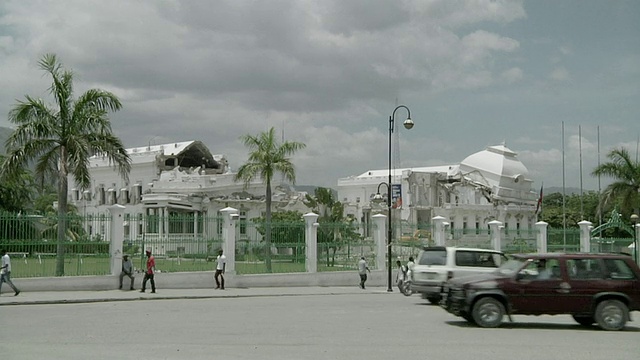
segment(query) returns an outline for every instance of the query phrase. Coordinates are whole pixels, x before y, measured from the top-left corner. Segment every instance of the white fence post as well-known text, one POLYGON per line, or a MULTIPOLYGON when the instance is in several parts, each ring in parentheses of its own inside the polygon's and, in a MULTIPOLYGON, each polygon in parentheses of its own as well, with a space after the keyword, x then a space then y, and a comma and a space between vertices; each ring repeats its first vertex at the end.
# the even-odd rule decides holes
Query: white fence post
POLYGON ((543 221, 538 221, 540 222, 535 223, 535 227, 538 229, 537 236, 537 252, 540 253, 547 253, 547 231, 548 223, 547 223, 543 221))
POLYGON ((590 241, 591 239, 590 232, 592 224, 591 222, 585 220, 578 222, 580 229, 580 252, 591 252, 591 245, 590 241))
POLYGON ((501 222, 497 220, 494 220, 488 223, 491 231, 491 245, 493 249, 498 251, 502 251, 502 235, 501 231, 502 227, 502 222, 501 222))
POLYGON ((303 215, 305 222, 305 268, 306 272, 311 273, 317 273, 317 228, 319 224, 317 223, 318 215, 312 212, 303 215))
POLYGON ((122 267, 123 244, 124 238, 124 216, 125 206, 117 204, 107 208, 111 215, 110 234, 110 270, 112 275, 116 275, 120 274, 122 267))
POLYGON ((437 216, 432 218, 432 220, 434 223, 434 227, 435 231, 434 236, 435 245, 438 246, 445 246, 445 218, 441 216, 437 216))
POLYGON ((386 222, 387 216, 382 214, 377 214, 372 217, 376 228, 373 235, 376 246, 376 269, 381 270, 385 269, 385 264, 387 252, 392 250, 387 246, 386 235, 386 228, 387 224, 386 222))
POLYGON ((221 247, 226 258, 226 265, 225 272, 231 274, 235 274, 235 254, 236 232, 236 225, 239 217, 237 209, 229 207, 227 207, 220 210, 223 215, 223 226, 222 231, 223 243, 221 247))

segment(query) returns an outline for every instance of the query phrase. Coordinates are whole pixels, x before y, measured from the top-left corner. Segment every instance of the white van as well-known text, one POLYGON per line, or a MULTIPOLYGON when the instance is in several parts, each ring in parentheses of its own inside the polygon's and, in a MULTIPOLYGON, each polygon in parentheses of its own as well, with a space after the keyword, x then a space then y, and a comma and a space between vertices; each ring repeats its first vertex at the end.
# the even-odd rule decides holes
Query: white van
POLYGON ((422 297, 428 300, 433 304, 437 304, 440 301, 442 288, 444 284, 448 279, 491 272, 497 268, 507 259, 503 252, 487 249, 447 247, 426 247, 419 253, 413 273, 413 277, 411 285, 413 292, 417 292, 421 293, 422 297))

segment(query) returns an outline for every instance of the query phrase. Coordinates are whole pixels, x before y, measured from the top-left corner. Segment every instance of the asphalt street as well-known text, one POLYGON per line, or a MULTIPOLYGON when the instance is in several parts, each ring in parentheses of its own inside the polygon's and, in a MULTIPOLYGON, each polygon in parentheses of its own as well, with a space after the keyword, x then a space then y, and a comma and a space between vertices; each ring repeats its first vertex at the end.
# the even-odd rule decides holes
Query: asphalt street
POLYGON ((144 294, 128 292, 100 292, 104 300, 65 302, 27 302, 28 297, 37 298, 38 294, 26 293, 22 304, 10 303, 6 293, 0 299, 0 312, 0 357, 8 359, 342 359, 485 359, 500 360, 529 359, 636 360, 640 355, 640 324, 632 321, 623 332, 609 332, 579 326, 568 316, 513 317, 515 321, 497 329, 480 329, 448 314, 437 306, 429 305, 417 296, 405 297, 396 292, 388 293, 382 288, 361 289, 354 288, 309 288, 229 289, 223 292, 207 289, 181 297, 158 294, 144 294), (109 300, 104 293, 114 293, 109 300))

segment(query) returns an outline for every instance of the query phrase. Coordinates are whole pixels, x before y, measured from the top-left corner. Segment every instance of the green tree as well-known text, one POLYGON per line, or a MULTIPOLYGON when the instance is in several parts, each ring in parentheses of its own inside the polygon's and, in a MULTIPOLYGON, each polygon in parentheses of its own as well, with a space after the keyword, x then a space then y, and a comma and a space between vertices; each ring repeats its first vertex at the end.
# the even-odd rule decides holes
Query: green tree
POLYGON ((627 149, 623 148, 615 149, 606 154, 610 161, 599 165, 592 171, 592 176, 605 176, 613 178, 614 182, 607 186, 602 195, 601 206, 603 209, 614 203, 618 203, 622 214, 626 216, 632 213, 638 213, 640 208, 640 164, 637 159, 633 162, 627 149))
POLYGON ((317 187, 314 192, 314 196, 306 195, 305 204, 318 214, 318 220, 320 225, 318 229, 318 242, 324 248, 326 257, 326 265, 331 266, 335 265, 335 257, 337 250, 350 241, 361 237, 357 230, 353 225, 353 219, 344 217, 344 205, 335 199, 332 189, 317 187))
POLYGON ((266 249, 265 260, 267 273, 272 271, 271 262, 271 217, 272 193, 271 184, 276 173, 281 173, 285 179, 295 184, 295 168, 290 158, 297 151, 307 146, 303 143, 286 141, 281 143, 277 141, 275 134, 275 130, 272 126, 268 131, 255 135, 247 135, 240 137, 244 144, 249 150, 249 156, 247 162, 240 167, 235 177, 234 181, 243 181, 246 189, 254 179, 260 178, 266 186, 265 240, 265 245, 266 249))
MULTIPOLYGON (((567 228, 578 228, 577 223, 583 220, 587 220, 597 225, 599 221, 598 193, 594 191, 588 191, 583 194, 581 199, 580 194, 570 194, 565 197, 565 202, 564 211, 567 228)), ((557 192, 546 195, 543 200, 542 212, 539 219, 548 223, 550 228, 564 228, 563 209, 562 203, 563 195, 557 192)))
MULTIPOLYGON (((299 239, 304 239, 304 220, 300 212, 288 210, 288 211, 272 212, 272 226, 271 230, 272 238, 272 243, 294 243, 299 241, 299 239)), ((265 216, 251 219, 256 225, 256 230, 264 237, 266 234, 265 226, 266 222, 265 216)))
MULTIPOLYGON (((303 214, 297 211, 281 211, 272 213, 271 232, 272 243, 280 246, 289 247, 293 249, 294 260, 300 259, 300 251, 305 247, 305 227, 303 214)), ((251 219, 256 225, 256 229, 264 238, 266 233, 265 225, 267 220, 263 217, 260 217, 251 219)))
MULTIPOLYGON (((21 168, 11 174, 0 174, 0 210, 16 213, 18 212, 27 210, 33 196, 31 189, 33 188, 34 182, 33 178, 30 173, 21 168)), ((2 167, 6 159, 5 156, 0 155, 0 167, 2 167)))
POLYGON ((115 166, 122 177, 127 179, 130 168, 130 158, 126 152, 120 139, 113 134, 108 114, 121 108, 120 100, 112 93, 98 89, 90 89, 74 100, 73 95, 73 73, 63 68, 54 54, 46 54, 39 62, 40 68, 52 77, 52 84, 49 90, 55 101, 55 105, 48 105, 42 100, 27 95, 25 101, 20 101, 9 111, 9 121, 18 126, 7 142, 8 157, 2 169, 3 174, 15 174, 32 160, 36 162, 36 176, 56 176, 58 188, 58 210, 56 275, 60 276, 64 275, 64 243, 66 231, 68 176, 72 177, 83 190, 90 187, 89 159, 92 155, 99 154, 105 157, 115 166))

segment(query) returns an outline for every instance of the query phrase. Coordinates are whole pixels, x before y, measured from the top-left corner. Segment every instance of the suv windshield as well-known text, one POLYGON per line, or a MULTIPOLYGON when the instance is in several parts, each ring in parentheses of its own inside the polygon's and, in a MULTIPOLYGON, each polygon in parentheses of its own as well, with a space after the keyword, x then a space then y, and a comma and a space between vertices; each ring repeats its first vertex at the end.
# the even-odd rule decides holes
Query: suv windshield
POLYGON ((446 260, 447 254, 446 249, 434 249, 432 250, 425 250, 422 252, 418 261, 418 265, 446 265, 446 260))
POLYGON ((522 268, 525 264, 528 261, 525 259, 521 259, 515 258, 517 259, 510 259, 501 265, 496 271, 501 274, 504 275, 511 275, 522 268))

